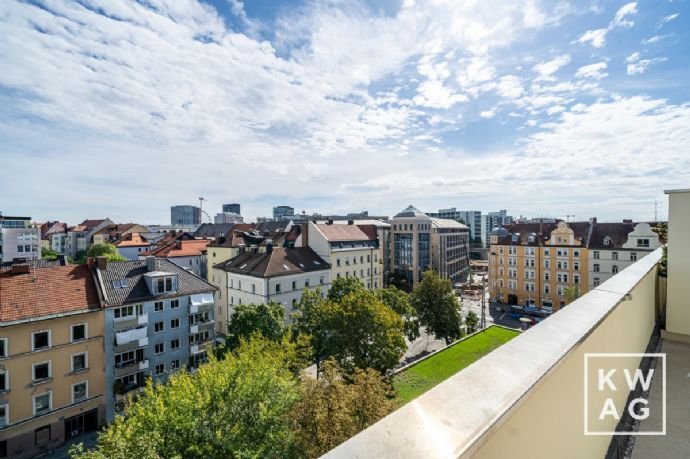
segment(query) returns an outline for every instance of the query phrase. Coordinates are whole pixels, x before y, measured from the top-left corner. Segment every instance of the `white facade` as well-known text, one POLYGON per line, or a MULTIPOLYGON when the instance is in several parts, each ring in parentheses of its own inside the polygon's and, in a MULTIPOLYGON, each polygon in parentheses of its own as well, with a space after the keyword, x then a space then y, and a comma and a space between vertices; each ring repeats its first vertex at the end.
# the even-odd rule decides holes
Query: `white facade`
POLYGON ((0 228, 0 256, 1 261, 11 261, 15 258, 25 258, 29 260, 36 260, 41 259, 41 247, 40 228, 3 228, 0 228))

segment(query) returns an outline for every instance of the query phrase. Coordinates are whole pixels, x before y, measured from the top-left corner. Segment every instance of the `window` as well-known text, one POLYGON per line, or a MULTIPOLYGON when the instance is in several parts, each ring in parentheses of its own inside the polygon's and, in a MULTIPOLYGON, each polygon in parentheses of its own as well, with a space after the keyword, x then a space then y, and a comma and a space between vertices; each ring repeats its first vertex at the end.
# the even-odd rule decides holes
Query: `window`
POLYGON ((79 341, 83 340, 87 338, 87 324, 82 324, 72 325, 71 330, 71 342, 79 341))
POLYGON ((176 300, 171 300, 170 305, 171 309, 174 309, 179 308, 179 299, 174 299, 176 300))
POLYGON ((618 266, 616 265, 612 265, 612 273, 616 274, 617 272, 618 274, 618 266))
POLYGON ((49 348, 50 346, 50 331, 41 331, 32 333, 32 350, 34 351, 49 348))
MULTIPOLYGON (((9 412, 8 414, 9 409, 7 404, 3 404, 5 405, 0 405, 0 428, 7 426, 9 422, 8 417, 9 412)), ((0 456, 0 457, 4 457, 5 456, 0 456)))
POLYGON ((180 343, 179 339, 172 339, 170 345, 171 349, 173 349, 174 350, 179 348, 180 347, 180 343))
POLYGON ((637 239, 637 247, 650 247, 650 240, 648 239, 637 239))
POLYGON ((544 274, 544 280, 547 281, 550 279, 550 273, 546 272, 544 274))
POLYGON ((574 284, 579 284, 579 276, 580 275, 576 274, 574 276, 574 284))
POLYGON ((550 286, 549 285, 545 285, 544 288, 544 292, 545 294, 549 294, 550 290, 550 286))
POLYGON ((75 372, 81 371, 87 369, 87 353, 81 353, 79 354, 72 355, 72 371, 75 372))
POLYGON ((600 272, 600 265, 598 264, 594 264, 593 267, 593 272, 600 272))
POLYGON ((612 259, 614 260, 618 260, 618 252, 612 252, 612 259))
POLYGON ((324 276, 320 276, 320 284, 322 284, 323 286, 324 282, 324 276))
POLYGON ((579 256, 579 250, 575 249, 574 251, 573 249, 573 257, 578 258, 579 256))
POLYGON ((336 264, 339 268, 341 265, 341 261, 338 257, 338 259, 336 259, 336 264))
POLYGON ((113 313, 115 319, 122 319, 131 318, 143 314, 143 304, 137 304, 135 305, 125 306, 120 308, 116 308, 113 313))
POLYGON ((158 343, 156 344, 154 349, 156 354, 160 354, 164 352, 165 351, 165 347, 164 343, 158 343))
POLYGON ((6 338, 0 338, 0 358, 4 358, 8 356, 8 339, 6 338))
POLYGON ((9 390, 9 379, 8 374, 6 369, 0 369, 0 392, 3 392, 9 390))
POLYGON ((296 290, 297 287, 296 286, 297 282, 296 284, 296 281, 292 281, 292 290, 296 290))
POLYGON ((34 396, 33 399, 33 407, 34 415, 38 415, 46 413, 51 410, 52 400, 52 390, 43 394, 34 396))
POLYGON ((544 250, 544 255, 546 256, 550 256, 550 249, 546 248, 544 250))
POLYGON ((593 251, 593 259, 600 259, 600 252, 598 251, 593 251))
POLYGON ((165 365, 163 364, 158 364, 157 366, 156 364, 154 371, 155 371, 155 375, 159 375, 165 372, 165 365))
POLYGON ((550 269, 550 261, 548 260, 544 260, 544 267, 548 269, 549 267, 550 269))
POLYGON ((51 375, 50 367, 51 367, 50 361, 44 362, 32 365, 33 373, 33 383, 44 381, 49 379, 51 375))
POLYGON ((84 400, 88 398, 88 381, 83 381, 72 385, 72 402, 75 403, 84 400))
POLYGON ((256 284, 252 284, 251 288, 252 292, 252 293, 256 293, 256 284))
POLYGON ((573 264, 573 269, 577 271, 579 270, 579 262, 575 261, 573 264))
POLYGON ((164 330, 164 322, 160 321, 154 324, 154 331, 156 332, 160 332, 164 330))
MULTIPOLYGON (((156 281, 157 289, 157 293, 169 292, 173 291, 173 281, 172 277, 159 277, 156 281)), ((191 260, 190 263, 191 266, 191 260)))
POLYGON ((164 311, 164 302, 160 301, 154 303, 154 312, 160 312, 164 311))
POLYGON ((635 261, 637 260, 637 256, 636 252, 630 252, 630 259, 631 261, 635 261))
POLYGON ((171 363, 171 370, 174 370, 179 369, 180 364, 179 360, 172 360, 171 363))
POLYGON ((309 279, 305 279, 305 288, 309 288, 310 284, 310 280, 309 279))
POLYGON ((599 286, 600 284, 600 279, 597 277, 596 276, 593 280, 593 285, 595 286, 599 286))
POLYGON ((371 256, 369 253, 367 256, 367 262, 371 262, 371 256))
POLYGON ((171 329, 174 329, 179 328, 180 324, 180 322, 179 318, 176 318, 171 320, 171 329))
POLYGON ((275 285, 275 292, 277 293, 281 293, 281 283, 280 285, 279 283, 275 285))
POLYGON ((35 430, 35 444, 38 445, 45 443, 51 440, 51 425, 46 426, 42 427, 35 430))

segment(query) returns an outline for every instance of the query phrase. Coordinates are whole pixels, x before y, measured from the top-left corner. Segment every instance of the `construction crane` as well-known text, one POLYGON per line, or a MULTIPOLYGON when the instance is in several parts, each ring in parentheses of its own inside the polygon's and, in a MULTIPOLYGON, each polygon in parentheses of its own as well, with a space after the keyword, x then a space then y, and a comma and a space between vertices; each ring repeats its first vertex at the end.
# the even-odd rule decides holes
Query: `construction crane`
POLYGON ((198 199, 200 204, 199 205, 200 214, 204 214, 207 218, 208 219, 208 223, 212 223, 212 220, 209 214, 203 210, 203 201, 207 201, 208 200, 203 197, 199 197, 198 199))

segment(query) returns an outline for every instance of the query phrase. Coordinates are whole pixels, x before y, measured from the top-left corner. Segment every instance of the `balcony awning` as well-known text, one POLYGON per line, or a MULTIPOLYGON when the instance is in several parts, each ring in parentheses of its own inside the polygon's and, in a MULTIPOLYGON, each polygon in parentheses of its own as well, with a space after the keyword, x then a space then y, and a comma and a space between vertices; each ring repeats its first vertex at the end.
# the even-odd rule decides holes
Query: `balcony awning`
POLYGON ((120 345, 124 344, 147 337, 147 327, 142 327, 140 328, 136 328, 121 332, 116 333, 116 344, 120 345))
POLYGON ((191 305, 196 306, 203 304, 212 303, 214 302, 214 297, 213 293, 201 293, 203 294, 199 294, 191 295, 190 298, 191 305))

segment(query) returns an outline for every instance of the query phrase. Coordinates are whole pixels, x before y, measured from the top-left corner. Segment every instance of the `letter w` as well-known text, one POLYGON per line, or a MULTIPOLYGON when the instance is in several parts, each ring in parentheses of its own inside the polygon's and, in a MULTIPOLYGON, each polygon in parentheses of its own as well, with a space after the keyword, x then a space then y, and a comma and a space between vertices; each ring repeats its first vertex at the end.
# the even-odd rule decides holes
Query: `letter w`
POLYGON ((641 386, 644 391, 650 390, 649 389, 654 372, 654 369, 650 369, 645 380, 641 369, 636 369, 635 372, 634 378, 632 378, 629 369, 624 369, 624 374, 630 391, 634 390, 639 380, 641 382, 641 386))

